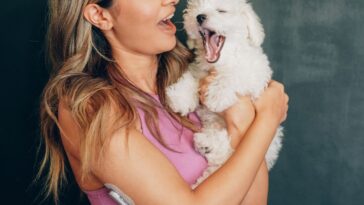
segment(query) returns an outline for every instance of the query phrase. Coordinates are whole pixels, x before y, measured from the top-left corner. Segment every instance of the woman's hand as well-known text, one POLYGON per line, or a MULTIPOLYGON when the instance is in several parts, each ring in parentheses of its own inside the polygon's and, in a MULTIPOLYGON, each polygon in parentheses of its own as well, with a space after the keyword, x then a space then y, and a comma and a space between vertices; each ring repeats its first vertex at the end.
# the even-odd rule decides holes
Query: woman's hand
POLYGON ((216 77, 217 73, 215 69, 210 69, 208 73, 208 75, 203 78, 200 79, 199 83, 199 87, 198 91, 200 103, 204 105, 206 93, 209 85, 214 79, 216 77))
MULTIPOLYGON (((251 96, 239 96, 238 100, 236 103, 220 113, 218 113, 225 121, 229 135, 231 136, 231 144, 234 149, 237 146, 247 130, 249 128, 255 117, 255 109, 250 97, 251 96)), ((212 69, 214 70, 210 70, 209 75, 201 79, 199 89, 199 94, 200 104, 204 104, 206 92, 209 84, 213 81, 216 74, 216 70, 212 69)))
POLYGON ((256 111, 257 116, 270 119, 278 127, 282 122, 286 120, 287 116, 288 106, 289 97, 288 96, 285 92, 283 84, 273 80, 271 80, 268 85, 268 86, 264 91, 257 101, 254 104, 256 111))

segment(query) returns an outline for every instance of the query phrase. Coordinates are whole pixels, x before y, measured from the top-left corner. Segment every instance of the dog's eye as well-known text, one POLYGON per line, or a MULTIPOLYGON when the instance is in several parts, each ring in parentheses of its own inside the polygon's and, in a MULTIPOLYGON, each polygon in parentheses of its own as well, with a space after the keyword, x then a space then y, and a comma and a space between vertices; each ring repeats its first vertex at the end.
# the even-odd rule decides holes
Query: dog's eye
POLYGON ((220 13, 227 13, 227 11, 226 10, 218 9, 216 10, 220 13))

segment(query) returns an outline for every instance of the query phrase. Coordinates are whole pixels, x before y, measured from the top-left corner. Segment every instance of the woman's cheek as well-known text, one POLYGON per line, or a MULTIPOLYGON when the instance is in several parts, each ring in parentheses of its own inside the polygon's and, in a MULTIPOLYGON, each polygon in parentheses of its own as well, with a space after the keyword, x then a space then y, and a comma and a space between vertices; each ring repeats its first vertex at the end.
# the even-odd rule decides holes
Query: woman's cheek
POLYGON ((143 24, 144 24, 148 22, 155 21, 152 23, 156 24, 158 22, 156 22, 159 17, 159 9, 160 5, 156 4, 155 6, 152 2, 149 2, 152 0, 145 0, 148 1, 144 3, 133 0, 130 4, 125 12, 128 12, 128 16, 134 18, 130 20, 143 24))

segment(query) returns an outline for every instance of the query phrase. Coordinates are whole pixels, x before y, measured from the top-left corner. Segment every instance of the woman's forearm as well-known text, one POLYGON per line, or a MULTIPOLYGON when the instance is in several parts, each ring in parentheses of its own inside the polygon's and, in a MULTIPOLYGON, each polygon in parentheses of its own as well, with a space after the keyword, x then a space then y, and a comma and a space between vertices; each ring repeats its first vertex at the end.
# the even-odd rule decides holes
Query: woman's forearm
MULTIPOLYGON (((257 173, 251 186, 250 187, 248 192, 243 200, 238 204, 243 205, 267 205, 268 191, 269 180, 268 171, 267 165, 264 159, 257 173)), ((249 127, 251 126, 254 119, 254 115, 248 115, 245 119, 241 124, 238 130, 235 126, 231 126, 227 128, 229 135, 231 138, 231 146, 235 149, 241 141, 249 127)))
POLYGON ((221 205, 221 204, 232 205, 239 204, 248 192, 263 161, 266 153, 275 133, 277 126, 273 123, 270 122, 268 118, 257 116, 253 123, 240 143, 237 147, 234 153, 220 169, 215 172, 207 179, 203 182, 194 190, 195 198, 197 200, 196 204, 221 205))
POLYGON ((240 204, 241 205, 267 205, 268 197, 269 178, 267 165, 265 160, 264 159, 253 182, 248 192, 243 200, 240 204))
MULTIPOLYGON (((251 186, 250 187, 248 192, 243 200, 238 204, 243 205, 267 205, 268 194, 269 176, 267 165, 264 159, 257 173, 251 186)), ((245 136, 246 132, 252 124, 254 120, 255 113, 248 113, 244 117, 244 121, 240 123, 239 127, 236 125, 228 125, 227 130, 231 139, 231 146, 235 149, 241 141, 244 136, 245 136)))
POLYGON ((252 115, 248 117, 239 125, 231 125, 227 124, 227 128, 226 128, 231 141, 230 140, 231 146, 234 150, 238 147, 238 146, 242 140, 242 139, 246 134, 247 131, 254 121, 254 116, 252 115))

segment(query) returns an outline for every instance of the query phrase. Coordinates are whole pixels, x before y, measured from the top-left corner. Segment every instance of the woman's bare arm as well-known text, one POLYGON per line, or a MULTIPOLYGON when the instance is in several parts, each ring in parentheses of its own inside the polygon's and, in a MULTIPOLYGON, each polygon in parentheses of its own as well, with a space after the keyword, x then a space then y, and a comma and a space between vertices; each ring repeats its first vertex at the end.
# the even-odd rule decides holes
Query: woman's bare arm
MULTIPOLYGON (((268 189, 269 181, 268 170, 267 165, 264 159, 261 165, 248 192, 244 198, 239 204, 242 205, 267 205, 268 195, 268 189)), ((251 101, 249 96, 241 97, 240 98, 238 103, 240 103, 243 105, 241 106, 234 106, 233 109, 240 109, 239 111, 233 110, 228 110, 224 112, 235 112, 244 113, 243 118, 236 121, 240 121, 239 128, 237 124, 227 129, 229 134, 232 138, 231 142, 233 149, 237 149, 236 148, 244 136, 245 136, 246 132, 251 125, 255 118, 254 107, 251 101)), ((231 126, 231 123, 227 123, 227 124, 231 126)))
MULTIPOLYGON (((174 167, 161 152, 150 143, 140 132, 135 129, 130 130, 128 144, 126 141, 125 130, 121 129, 113 135, 110 144, 105 148, 104 159, 100 164, 94 163, 92 166, 93 173, 98 179, 104 183, 111 183, 115 185, 132 198, 136 204, 141 204, 145 205, 152 204, 167 205, 181 204, 218 205, 223 204, 230 205, 235 205, 239 203, 247 193, 264 158, 265 153, 273 137, 277 124, 273 119, 257 115, 252 125, 232 156, 219 170, 214 173, 194 190, 191 190, 189 186, 182 178, 174 167)), ((68 120, 64 117, 60 124, 65 123, 68 120)), ((67 133, 73 139, 77 139, 78 136, 73 136, 67 133)))
POLYGON ((274 135, 275 129, 278 128, 274 125, 270 124, 269 120, 261 117, 257 116, 241 142, 238 146, 235 152, 221 168, 210 176, 209 178, 199 185, 195 191, 202 203, 213 195, 215 202, 211 201, 209 204, 230 204, 232 205, 239 204, 242 199, 246 196, 258 171, 258 170, 262 163, 266 152, 271 142, 270 137, 274 135))
POLYGON ((122 190, 134 200, 138 204, 148 205, 149 204, 169 205, 180 204, 218 205, 223 204, 230 204, 234 205, 239 203, 248 191, 260 165, 270 141, 268 136, 273 134, 273 128, 269 127, 269 123, 262 119, 257 118, 241 143, 233 156, 227 161, 225 165, 207 179, 198 187, 192 191, 187 183, 183 180, 174 167, 159 150, 157 150, 138 130, 131 130, 128 145, 126 142, 125 134, 122 129, 113 136, 109 146, 105 150, 104 160, 99 164, 93 164, 93 174, 101 181, 105 183, 112 183, 122 190))
POLYGON ((247 194, 243 200, 240 204, 241 205, 267 205, 268 201, 268 192, 269 178, 267 165, 264 159, 263 162, 260 167, 256 176, 247 194))
MULTIPOLYGON (((231 139, 231 144, 234 150, 238 145, 248 129, 251 125, 255 117, 255 110, 252 102, 250 96, 240 96, 237 105, 232 106, 220 114, 225 120, 227 126, 227 130, 231 139), (240 115, 236 115, 236 113, 240 113, 240 115)), ((266 205, 268 198, 268 188, 269 182, 268 169, 266 163, 264 159, 253 182, 248 192, 244 198, 240 205, 266 205)), ((208 76, 200 80, 200 99, 203 104, 204 98, 204 93, 210 83, 214 78, 216 74, 215 70, 211 70, 208 76)))

